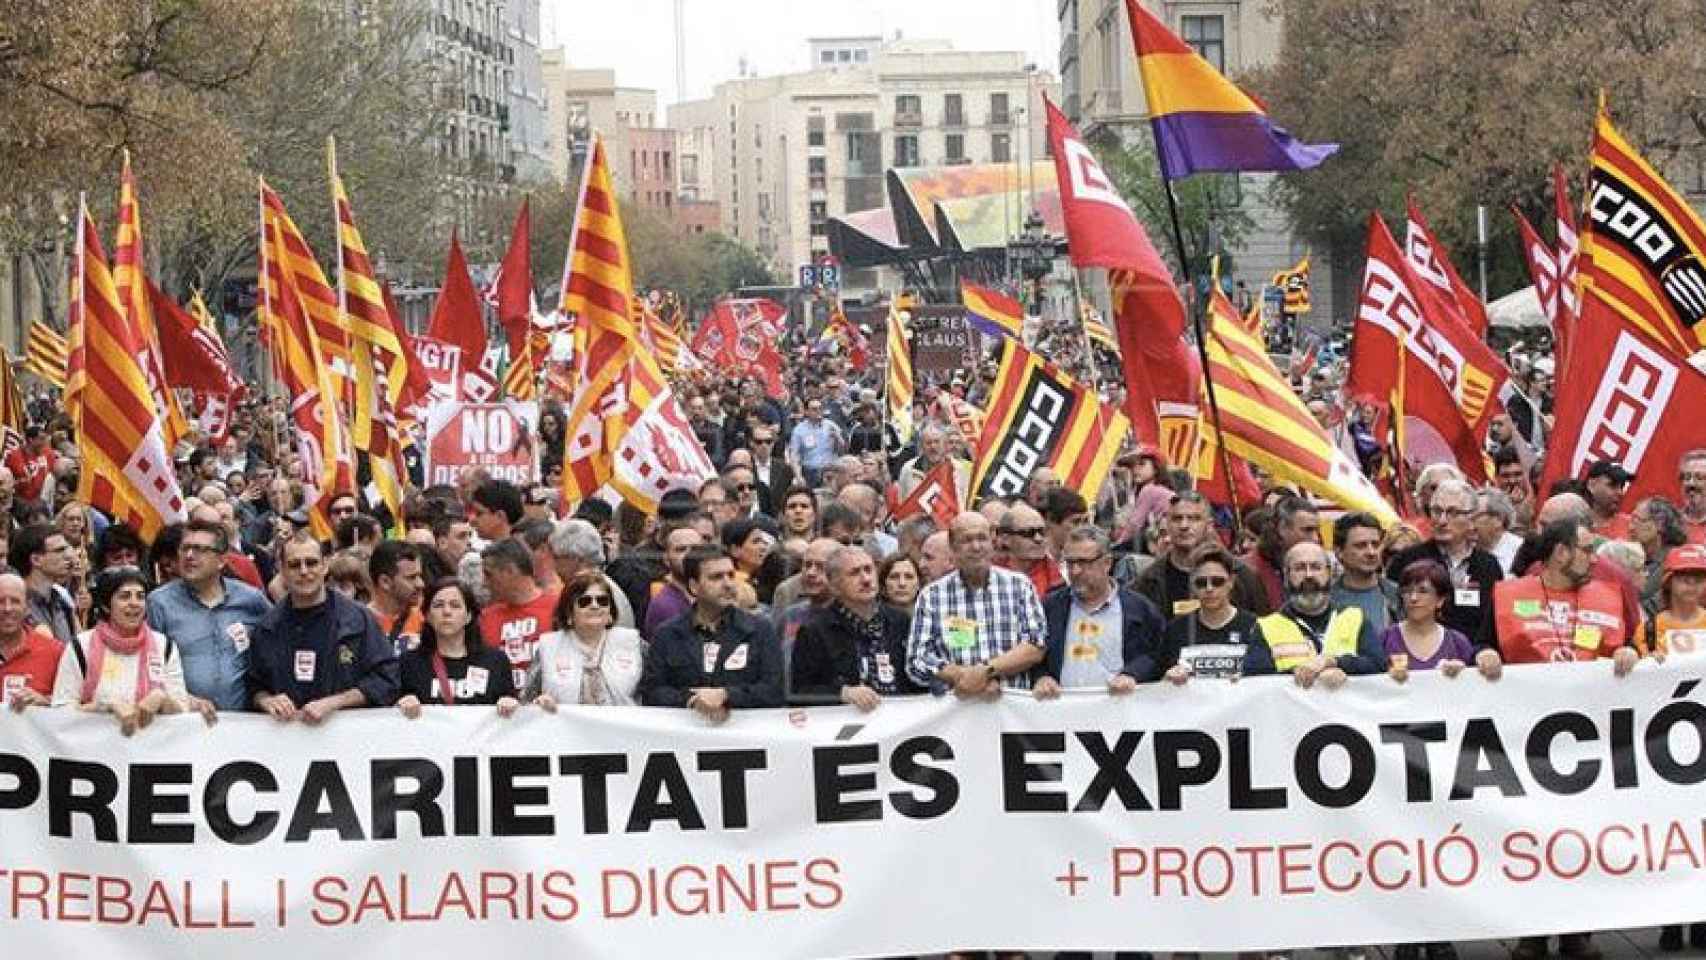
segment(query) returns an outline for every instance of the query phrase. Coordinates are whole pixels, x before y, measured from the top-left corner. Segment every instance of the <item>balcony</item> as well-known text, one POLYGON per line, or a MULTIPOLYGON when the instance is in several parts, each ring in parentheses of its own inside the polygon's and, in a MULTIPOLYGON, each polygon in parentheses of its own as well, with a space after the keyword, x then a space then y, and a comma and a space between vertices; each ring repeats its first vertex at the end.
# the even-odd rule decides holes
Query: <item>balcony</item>
POLYGON ((997 113, 991 113, 989 117, 988 125, 992 127, 1010 127, 1013 122, 1011 110, 997 113))
POLYGON ((969 165, 972 161, 969 156, 959 156, 957 157, 947 157, 944 162, 947 166, 969 165))
POLYGON ((921 128, 923 124, 922 111, 897 111, 894 115, 894 123, 897 128, 921 128))
POLYGON ((966 124, 964 112, 962 111, 944 113, 942 122, 942 126, 946 128, 964 128, 966 124))

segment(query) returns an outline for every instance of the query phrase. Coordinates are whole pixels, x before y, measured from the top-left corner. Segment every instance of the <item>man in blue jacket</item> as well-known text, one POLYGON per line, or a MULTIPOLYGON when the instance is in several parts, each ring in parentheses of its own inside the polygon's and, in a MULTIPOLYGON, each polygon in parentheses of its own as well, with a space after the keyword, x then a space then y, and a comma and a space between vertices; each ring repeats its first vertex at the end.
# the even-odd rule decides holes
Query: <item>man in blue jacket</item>
POLYGON ((695 603, 689 612, 660 627, 645 656, 638 690, 641 702, 649 706, 688 707, 713 723, 727 720, 731 709, 783 706, 783 660, 776 633, 769 622, 736 608, 734 562, 721 546, 701 545, 692 548, 683 560, 683 572, 695 603))
POLYGON ((1113 694, 1132 693, 1138 685, 1160 679, 1164 623, 1154 603, 1130 590, 1118 589, 1112 575, 1113 560, 1109 538, 1099 527, 1078 526, 1069 533, 1062 553, 1070 584, 1050 592, 1043 602, 1047 631, 1044 659, 1038 666, 1033 692, 1040 699, 1058 697, 1062 689, 1104 689, 1113 694))

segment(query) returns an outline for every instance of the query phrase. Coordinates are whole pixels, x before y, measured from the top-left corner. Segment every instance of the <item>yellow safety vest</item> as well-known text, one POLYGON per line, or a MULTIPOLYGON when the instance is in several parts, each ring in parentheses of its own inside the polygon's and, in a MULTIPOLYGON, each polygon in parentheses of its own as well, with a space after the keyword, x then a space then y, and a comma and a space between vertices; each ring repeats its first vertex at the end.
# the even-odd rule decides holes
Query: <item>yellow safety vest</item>
MULTIPOLYGON (((1317 655, 1314 645, 1295 621, 1281 613, 1274 613, 1259 619, 1263 637, 1270 649, 1277 672, 1286 673, 1317 655)), ((1358 648, 1358 641, 1363 623, 1363 614, 1360 608, 1348 607, 1335 612, 1329 620, 1320 654, 1330 657, 1354 655, 1358 648)))

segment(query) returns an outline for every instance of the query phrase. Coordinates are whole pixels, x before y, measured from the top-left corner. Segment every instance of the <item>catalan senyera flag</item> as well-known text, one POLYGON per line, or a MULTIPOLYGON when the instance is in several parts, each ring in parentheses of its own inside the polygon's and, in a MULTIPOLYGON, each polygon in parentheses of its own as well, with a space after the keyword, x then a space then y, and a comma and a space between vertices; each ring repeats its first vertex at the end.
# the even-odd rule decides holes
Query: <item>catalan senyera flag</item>
MULTIPOLYGON (((1218 404, 1227 452, 1254 465, 1280 481, 1294 484, 1346 509, 1368 511, 1386 523, 1397 521, 1396 513, 1349 457, 1328 436, 1266 354, 1265 345, 1238 322, 1234 312, 1211 314, 1207 345, 1212 376, 1208 379, 1218 404)), ((1212 420, 1205 418, 1202 429, 1210 442, 1219 441, 1212 420)))
POLYGON ((656 308, 647 299, 642 299, 637 307, 641 313, 640 333, 642 346, 653 355, 659 369, 666 377, 675 378, 680 370, 681 358, 684 348, 683 341, 672 325, 664 321, 659 315, 656 308))
POLYGON ((961 300, 974 324, 987 332, 1017 338, 1021 337, 1023 324, 1023 307, 1017 300, 991 288, 961 280, 961 300))
POLYGON ((28 332, 24 368, 59 389, 64 390, 66 386, 66 371, 68 359, 68 346, 66 338, 43 321, 37 320, 32 322, 28 332))
POLYGON ((523 336, 521 340, 520 353, 511 356, 502 381, 503 394, 512 399, 525 401, 534 399, 537 395, 536 382, 536 371, 533 359, 533 344, 531 336, 523 336))
POLYGON ((1265 108, 1218 71, 1135 0, 1125 1, 1162 175, 1168 179, 1178 179, 1200 171, 1287 171, 1314 168, 1339 148, 1337 144, 1304 144, 1271 121, 1265 108))
POLYGON ((27 418, 22 396, 17 383, 11 358, 4 347, 0 345, 0 460, 4 459, 14 449, 21 447, 23 443, 23 431, 27 418))
POLYGON ((1590 287, 1603 306, 1681 360, 1706 347, 1706 225, 1697 213, 1616 130, 1602 102, 1590 157, 1591 164, 1586 223, 1582 229, 1579 271, 1584 315, 1590 287))
POLYGON ((915 390, 911 352, 904 321, 905 315, 900 312, 891 301, 887 322, 886 339, 885 401, 888 424, 900 444, 910 443, 914 432, 913 405, 915 390))
POLYGON ((1119 344, 1115 331, 1100 318, 1086 301, 1081 307, 1081 318, 1085 332, 1091 343, 1098 345, 1117 356, 1119 352, 1119 344))
POLYGON ((78 397, 73 421, 76 441, 84 457, 77 490, 78 499, 128 525, 148 542, 166 525, 184 519, 184 502, 165 441, 163 418, 155 403, 142 362, 144 350, 139 333, 130 322, 119 298, 86 201, 79 202, 78 233, 72 273, 71 342, 81 347, 68 374, 68 391, 78 397))
POLYGON ((261 202, 259 292, 259 317, 276 372, 291 400, 291 414, 310 492, 307 505, 315 536, 328 539, 332 532, 328 507, 336 495, 354 491, 355 475, 347 437, 338 409, 338 388, 318 336, 318 328, 305 301, 305 294, 317 297, 330 291, 336 311, 336 292, 305 277, 300 263, 303 257, 313 264, 313 255, 289 219, 280 199, 262 180, 259 185, 261 202))
POLYGON ((123 153, 116 242, 113 257, 113 277, 121 303, 125 307, 128 320, 137 333, 144 352, 139 358, 158 409, 162 411, 166 446, 171 451, 188 429, 188 424, 179 406, 176 396, 168 387, 158 332, 152 310, 145 272, 140 206, 129 154, 128 149, 123 153))
POLYGON ((1131 426, 1127 416, 1014 340, 1007 339, 996 381, 987 405, 970 488, 974 505, 987 497, 1016 496, 1023 491, 1036 467, 1050 467, 1065 485, 1093 503, 1131 426))
POLYGON ((279 269, 288 273, 301 307, 312 325, 320 363, 326 367, 334 389, 330 395, 340 407, 345 404, 345 386, 348 379, 350 355, 349 336, 344 323, 336 289, 327 279, 313 252, 275 192, 262 184, 262 203, 271 209, 270 216, 277 222, 279 243, 275 255, 279 269))
POLYGON ((567 418, 563 485, 565 505, 573 505, 588 497, 610 480, 614 467, 613 458, 625 431, 623 381, 635 352, 638 338, 632 312, 634 292, 625 232, 602 138, 595 135, 579 198, 562 283, 561 314, 576 317, 578 345, 575 358, 577 391, 567 418))
POLYGON ((397 324, 386 306, 384 289, 380 285, 355 220, 352 203, 337 169, 335 141, 328 137, 328 168, 337 228, 338 298, 349 334, 353 396, 351 415, 351 444, 367 458, 370 476, 398 531, 403 528, 403 478, 407 476, 401 435, 396 414, 408 376, 408 358, 399 337, 397 324))

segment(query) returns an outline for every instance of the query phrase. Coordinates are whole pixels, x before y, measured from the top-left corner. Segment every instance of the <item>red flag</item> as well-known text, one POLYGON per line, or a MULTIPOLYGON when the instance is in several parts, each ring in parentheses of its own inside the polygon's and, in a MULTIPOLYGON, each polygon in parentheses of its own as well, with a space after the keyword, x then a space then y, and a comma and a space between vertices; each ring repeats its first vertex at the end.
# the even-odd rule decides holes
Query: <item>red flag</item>
POLYGON ((787 308, 772 300, 724 298, 718 301, 699 327, 692 344, 693 352, 710 364, 736 376, 757 375, 764 381, 768 395, 779 400, 787 394, 782 380, 782 357, 777 347, 783 333, 787 308))
POLYGON ((928 512, 942 529, 946 529, 960 512, 952 463, 944 460, 929 472, 914 490, 910 496, 893 508, 892 517, 897 523, 928 512))
POLYGON ((419 357, 414 338, 410 335, 394 296, 390 283, 386 281, 382 285, 384 304, 407 359, 405 381, 399 399, 399 411, 417 412, 427 403, 431 392, 431 381, 419 357))
MULTIPOLYGON (((1390 388, 1398 380, 1401 351, 1405 358, 1407 436, 1416 441, 1422 425, 1437 435, 1439 452, 1448 454, 1470 478, 1487 475, 1482 445, 1458 398, 1461 393, 1478 412, 1485 412, 1494 380, 1483 357, 1466 358, 1463 347, 1480 341, 1461 329, 1461 324, 1443 315, 1400 251, 1378 212, 1370 217, 1365 276, 1353 332, 1351 369, 1345 395, 1374 405, 1390 416, 1390 388), (1455 324, 1463 336, 1440 336, 1440 332, 1455 324)), ((1376 428, 1377 435, 1385 432, 1384 423, 1376 428)))
POLYGON ((514 224, 510 243, 494 282, 498 319, 506 334, 512 363, 524 355, 534 307, 530 246, 530 210, 528 201, 525 197, 514 224))
MULTIPOLYGON (((1530 276, 1543 312, 1551 323, 1556 336, 1559 329, 1558 314, 1560 307, 1558 268, 1556 256, 1518 207, 1514 205, 1510 208, 1517 220, 1522 247, 1530 276)), ((1561 356, 1563 352, 1563 344, 1560 340, 1557 352, 1561 356)))
POLYGON ((1488 318, 1479 296, 1464 283, 1420 211, 1413 197, 1408 197, 1406 253, 1416 276, 1434 288, 1447 305, 1455 309, 1476 338, 1484 337, 1488 328, 1488 318))
POLYGON ((496 383, 482 367, 487 345, 485 328, 477 296, 462 249, 453 227, 444 279, 429 322, 428 336, 455 349, 458 355, 454 363, 457 373, 456 400, 483 402, 496 394, 496 383))
POLYGON ((160 343, 167 386, 218 394, 236 394, 244 390, 246 386, 231 368, 227 352, 218 339, 200 325, 192 315, 145 278, 146 287, 160 343))
POLYGON ((1558 292, 1558 310, 1553 319, 1556 359, 1560 371, 1568 365, 1568 350, 1581 309, 1581 299, 1578 281, 1578 266, 1580 255, 1580 241, 1574 212, 1569 198, 1567 177, 1561 164, 1554 167, 1554 180, 1557 242, 1556 257, 1558 292))
POLYGON ((1194 408, 1200 395, 1200 367, 1182 337, 1187 321, 1173 277, 1144 230, 1085 143, 1058 109, 1045 99, 1051 150, 1054 158, 1071 258, 1075 267, 1107 267, 1121 363, 1127 386, 1126 410, 1137 442, 1161 448, 1167 431, 1160 410, 1192 408, 1184 419, 1194 423, 1194 408))

